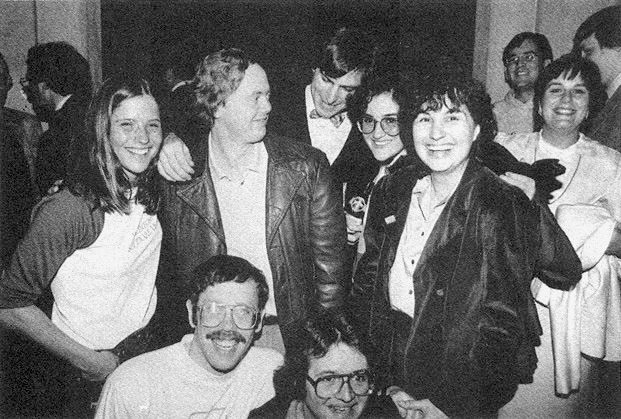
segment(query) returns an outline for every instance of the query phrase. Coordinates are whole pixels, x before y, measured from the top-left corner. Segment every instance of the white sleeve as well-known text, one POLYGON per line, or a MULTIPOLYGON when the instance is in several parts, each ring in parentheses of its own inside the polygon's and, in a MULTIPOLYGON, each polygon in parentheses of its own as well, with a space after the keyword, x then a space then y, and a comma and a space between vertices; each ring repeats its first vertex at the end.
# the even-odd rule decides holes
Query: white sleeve
POLYGON ((132 419, 149 418, 150 406, 147 389, 140 386, 134 385, 130 381, 123 378, 127 377, 122 374, 117 374, 117 369, 108 379, 105 384, 99 399, 97 410, 95 417, 97 419, 132 419))
POLYGON ((582 204, 570 205, 566 204, 564 205, 559 205, 556 211, 556 218, 559 225, 567 235, 571 242, 582 264, 583 271, 588 270, 595 266, 604 255, 612 237, 616 223, 614 216, 608 210, 601 206, 582 204))

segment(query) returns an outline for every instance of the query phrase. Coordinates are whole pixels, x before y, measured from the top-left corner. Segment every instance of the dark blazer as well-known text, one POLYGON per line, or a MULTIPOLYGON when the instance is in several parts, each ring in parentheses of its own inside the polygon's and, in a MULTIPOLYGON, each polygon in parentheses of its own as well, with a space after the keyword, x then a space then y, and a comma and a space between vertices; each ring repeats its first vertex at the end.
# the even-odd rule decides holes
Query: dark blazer
POLYGON ((38 144, 38 149, 35 167, 35 181, 40 193, 45 194, 55 181, 66 178, 68 158, 72 139, 77 138, 81 135, 86 110, 88 106, 88 98, 74 94, 67 101, 62 108, 53 114, 53 118, 49 122, 49 128, 42 135, 38 144))
POLYGON ((375 189, 365 232, 367 250, 358 267, 353 287, 353 307, 358 311, 360 324, 383 355, 388 384, 398 384, 417 399, 428 399, 448 416, 470 416, 492 414, 511 399, 520 381, 520 347, 525 344, 533 348, 533 338, 526 322, 528 301, 532 303, 529 284, 534 275, 539 239, 537 208, 521 191, 503 182, 489 170, 471 158, 459 185, 443 211, 430 235, 414 273, 415 319, 391 309, 388 297, 388 278, 408 213, 412 188, 420 174, 414 165, 389 177, 375 189))
MULTIPOLYGON (((361 134, 354 124, 343 148, 331 166, 334 178, 341 183, 355 182, 366 184, 373 180, 379 168, 379 164, 374 158, 371 152, 364 142, 361 134)), ((280 109, 276 104, 270 115, 268 126, 272 132, 310 144, 311 140, 308 126, 304 90, 293 99, 289 101, 286 109, 280 109)))
MULTIPOLYGON (((342 256, 346 243, 345 225, 341 202, 341 187, 332 180, 325 155, 312 147, 290 139, 268 134, 264 140, 268 155, 267 194, 266 199, 266 245, 273 279, 276 308, 285 346, 289 349, 294 345, 294 334, 315 308, 339 307, 349 287, 344 281, 344 264, 342 256)), ((210 172, 204 167, 207 157, 208 131, 200 126, 196 135, 201 135, 203 140, 199 142, 200 150, 196 150, 197 176, 189 182, 172 184, 162 181, 162 204, 158 214, 163 228, 161 267, 158 277, 158 292, 163 310, 177 310, 177 330, 172 331, 172 339, 178 339, 188 329, 184 301, 189 296, 182 280, 194 267, 214 255, 227 253, 226 240, 221 221, 217 198, 210 172)))
POLYGON ((621 152, 621 86, 615 92, 592 122, 591 127, 586 136, 616 150, 621 152))

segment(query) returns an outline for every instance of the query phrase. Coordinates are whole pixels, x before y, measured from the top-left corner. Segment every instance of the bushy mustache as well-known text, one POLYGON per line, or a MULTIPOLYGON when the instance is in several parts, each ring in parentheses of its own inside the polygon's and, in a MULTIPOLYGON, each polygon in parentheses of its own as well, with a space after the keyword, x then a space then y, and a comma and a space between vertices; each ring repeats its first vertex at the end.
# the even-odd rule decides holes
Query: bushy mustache
POLYGON ((205 334, 207 339, 229 340, 233 340, 240 343, 246 343, 247 340, 237 331, 218 330, 213 332, 205 334))

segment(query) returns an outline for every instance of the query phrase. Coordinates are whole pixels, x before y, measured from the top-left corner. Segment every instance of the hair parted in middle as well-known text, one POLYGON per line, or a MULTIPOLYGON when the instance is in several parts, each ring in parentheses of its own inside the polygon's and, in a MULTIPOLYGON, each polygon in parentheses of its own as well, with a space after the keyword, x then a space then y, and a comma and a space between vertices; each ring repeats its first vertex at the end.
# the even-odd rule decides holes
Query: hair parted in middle
POLYGON ((245 75, 246 69, 252 64, 256 64, 256 61, 247 55, 243 50, 235 48, 224 49, 208 55, 199 63, 193 82, 195 88, 197 112, 200 117, 208 122, 209 126, 213 125, 216 111, 219 106, 225 105, 227 99, 239 86, 245 75))
MULTIPOLYGON (((81 137, 72 141, 68 167, 67 186, 72 193, 90 200, 95 208, 100 208, 107 212, 130 213, 130 199, 128 195, 131 185, 118 158, 114 152, 110 140, 112 114, 124 100, 138 96, 147 95, 152 96, 148 81, 137 77, 124 75, 120 75, 106 80, 91 101, 86 115, 84 128, 81 137)), ((136 202, 143 204, 147 213, 154 214, 157 210, 159 203, 159 197, 156 179, 156 159, 152 159, 146 171, 138 175, 136 186, 137 186, 136 202)))
POLYGON ((366 33, 358 29, 352 28, 340 28, 330 40, 325 47, 316 66, 328 77, 339 78, 350 72, 355 70, 365 74, 371 73, 374 67, 374 63, 377 49, 373 39, 366 33))

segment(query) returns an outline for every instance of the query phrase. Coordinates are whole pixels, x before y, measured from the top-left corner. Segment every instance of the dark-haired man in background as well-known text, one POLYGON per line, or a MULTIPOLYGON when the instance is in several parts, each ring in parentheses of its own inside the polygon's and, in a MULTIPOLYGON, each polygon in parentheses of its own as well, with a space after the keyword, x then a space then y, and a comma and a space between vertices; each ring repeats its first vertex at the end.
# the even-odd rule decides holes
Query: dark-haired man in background
POLYGON ((592 139, 596 140, 605 145, 615 149, 621 152, 621 6, 610 6, 599 11, 588 18, 581 24, 574 37, 574 49, 581 53, 583 57, 595 63, 599 69, 602 83, 606 89, 608 99, 604 107, 592 122, 590 129, 587 135, 592 139))
POLYGON ((74 47, 64 42, 49 42, 31 47, 28 52, 26 61, 27 67, 26 76, 21 80, 22 88, 39 119, 49 124, 49 129, 43 133, 39 141, 35 169, 35 181, 40 193, 44 194, 58 180, 64 179, 66 172, 66 163, 72 139, 78 137, 83 125, 84 115, 92 93, 92 83, 89 63, 74 47))
POLYGON ((530 32, 522 32, 512 38, 503 51, 504 74, 505 80, 511 89, 507 93, 504 99, 495 103, 493 109, 498 126, 498 131, 512 134, 518 132, 528 133, 534 131, 533 116, 533 108, 534 86, 540 72, 551 62, 553 57, 551 47, 546 37, 542 34, 530 32))

